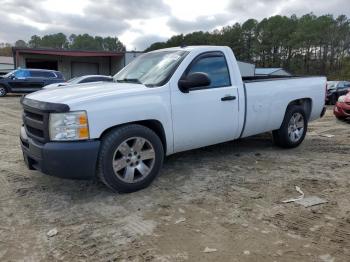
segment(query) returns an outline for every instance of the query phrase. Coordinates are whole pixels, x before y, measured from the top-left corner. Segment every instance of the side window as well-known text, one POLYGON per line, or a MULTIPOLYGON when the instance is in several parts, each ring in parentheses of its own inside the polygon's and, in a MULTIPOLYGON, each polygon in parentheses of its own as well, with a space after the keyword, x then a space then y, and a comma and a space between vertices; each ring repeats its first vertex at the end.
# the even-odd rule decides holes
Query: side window
POLYGON ((343 82, 339 85, 340 90, 341 89, 346 89, 350 87, 349 83, 345 81, 343 82))
POLYGON ((45 77, 50 78, 55 78, 56 76, 54 73, 50 72, 43 72, 45 73, 45 77))
POLYGON ((339 90, 340 89, 344 88, 344 82, 340 82, 338 85, 339 90))
POLYGON ((186 76, 192 73, 201 72, 208 74, 212 84, 208 87, 211 88, 229 86, 231 85, 230 76, 225 57, 221 54, 216 55, 212 55, 208 54, 198 58, 190 65, 190 69, 188 70, 186 76))
POLYGON ((106 77, 99 77, 95 80, 98 81, 111 82, 111 79, 106 77))
POLYGON ((31 73, 31 77, 36 77, 34 78, 42 77, 41 72, 39 71, 30 71, 31 73))
POLYGON ((79 82, 80 83, 88 83, 98 81, 93 77, 89 77, 87 78, 86 78, 79 82))
POLYGON ((55 75, 52 77, 56 78, 61 79, 65 78, 63 76, 60 72, 56 71, 53 75, 55 75))
POLYGON ((54 78, 55 76, 52 72, 40 71, 36 70, 32 70, 31 72, 31 76, 33 77, 42 78, 54 78))
POLYGON ((15 77, 18 78, 26 78, 31 76, 29 71, 27 70, 20 69, 15 72, 15 77))

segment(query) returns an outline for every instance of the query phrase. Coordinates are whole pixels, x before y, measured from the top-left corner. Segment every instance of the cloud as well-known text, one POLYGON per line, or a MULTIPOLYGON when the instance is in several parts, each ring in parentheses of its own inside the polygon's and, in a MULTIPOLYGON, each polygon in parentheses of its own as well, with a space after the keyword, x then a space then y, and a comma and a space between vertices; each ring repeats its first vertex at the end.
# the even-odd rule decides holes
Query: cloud
POLYGON ((14 43, 15 41, 20 39, 25 40, 29 39, 31 35, 38 34, 41 32, 36 28, 28 25, 24 25, 20 23, 16 23, 15 21, 11 21, 4 19, 1 21, 0 38, 0 42, 7 42, 14 43))
POLYGON ((228 10, 232 15, 236 21, 241 22, 245 21, 246 19, 253 18, 260 20, 264 18, 279 14, 289 16, 295 14, 299 16, 312 12, 317 15, 334 14, 335 16, 343 14, 350 15, 350 9, 349 0, 334 0, 330 1, 310 0, 307 1, 303 0, 236 0, 231 2, 228 6, 228 10))
POLYGON ((112 36, 116 36, 118 35, 128 28, 128 24, 124 21, 106 19, 100 16, 92 14, 88 15, 89 19, 86 18, 86 16, 69 14, 70 15, 59 16, 54 18, 54 22, 49 28, 45 30, 45 33, 49 33, 50 31, 59 32, 63 32, 69 34, 73 33, 77 34, 88 33, 92 35, 112 36))
POLYGON ((348 0, 336 0, 328 1, 310 0, 306 1, 300 0, 296 0, 294 1, 287 1, 282 7, 280 11, 282 14, 289 15, 296 14, 299 16, 312 12, 317 15, 334 14, 332 15, 336 16, 344 14, 350 17, 350 5, 348 0))
POLYGON ((330 14, 336 15, 344 14, 350 17, 350 7, 349 0, 334 0, 330 1, 310 0, 215 0, 215 2, 199 0, 97 0, 1 0, 0 15, 1 19, 0 26, 0 42, 7 42, 14 43, 17 39, 29 40, 30 36, 36 34, 41 35, 62 32, 68 35, 72 33, 78 34, 87 33, 91 35, 112 36, 122 37, 129 49, 142 49, 155 41, 162 41, 174 34, 187 33, 200 30, 206 31, 236 22, 243 22, 251 17, 260 20, 267 17, 279 14, 290 16, 295 13, 299 16, 312 12, 317 15, 330 14))
POLYGON ((84 13, 96 15, 108 19, 114 19, 118 21, 123 20, 128 20, 150 18, 161 14, 164 15, 170 15, 170 8, 168 5, 164 4, 162 0, 100 0, 98 1, 93 1, 84 9, 84 13))
POLYGON ((136 49, 137 50, 143 50, 150 46, 152 44, 156 42, 162 42, 167 40, 167 37, 163 37, 156 35, 147 35, 136 38, 132 43, 133 45, 136 49))
MULTIPOLYGON (((81 9, 81 14, 77 14, 58 12, 53 8, 44 8, 46 0, 38 0, 34 1, 22 0, 4 0, 1 5, 0 12, 1 21, 0 36, 0 42, 14 42, 19 39, 29 40, 30 36, 36 34, 41 35, 62 32, 68 35, 72 33, 78 34, 87 33, 92 35, 111 36, 118 36, 130 28, 128 21, 141 18, 145 19, 162 15, 170 15, 170 7, 165 4, 160 0, 101 0, 97 1, 91 0, 79 0, 86 2, 81 9)), ((61 5, 66 4, 69 9, 69 0, 60 1, 61 5)))
POLYGON ((206 31, 211 30, 219 26, 223 26, 232 19, 231 15, 225 14, 216 14, 218 15, 206 16, 200 16, 195 19, 196 20, 190 21, 182 20, 180 19, 175 17, 171 17, 168 21, 168 26, 174 31, 180 33, 188 33, 194 31, 206 31))

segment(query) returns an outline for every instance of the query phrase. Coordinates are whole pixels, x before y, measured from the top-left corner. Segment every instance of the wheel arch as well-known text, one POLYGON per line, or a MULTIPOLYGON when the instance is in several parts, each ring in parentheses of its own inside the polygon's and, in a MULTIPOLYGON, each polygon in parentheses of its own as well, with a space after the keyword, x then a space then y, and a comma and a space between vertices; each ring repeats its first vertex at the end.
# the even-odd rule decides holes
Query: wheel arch
POLYGON ((9 93, 9 89, 8 86, 4 85, 6 84, 0 83, 0 87, 4 87, 7 93, 8 91, 9 93))
POLYGON ((113 130, 119 127, 132 124, 137 124, 148 128, 155 132, 156 134, 160 139, 162 143, 164 151, 164 154, 166 154, 167 150, 167 143, 165 131, 163 126, 161 122, 157 120, 153 119, 149 119, 147 120, 135 121, 121 124, 113 126, 103 131, 101 135, 100 134, 100 139, 101 139, 113 130))
POLYGON ((287 112, 290 107, 294 105, 298 105, 303 107, 308 120, 310 118, 312 107, 312 99, 310 98, 299 98, 301 99, 297 99, 290 102, 287 107, 285 113, 287 112))

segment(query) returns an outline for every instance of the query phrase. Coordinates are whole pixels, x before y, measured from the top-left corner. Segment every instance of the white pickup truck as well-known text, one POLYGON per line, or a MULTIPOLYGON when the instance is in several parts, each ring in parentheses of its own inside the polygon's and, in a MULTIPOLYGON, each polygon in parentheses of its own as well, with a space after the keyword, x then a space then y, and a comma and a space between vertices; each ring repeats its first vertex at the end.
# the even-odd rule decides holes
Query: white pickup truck
POLYGON ((289 148, 298 146, 304 139, 307 129, 308 122, 322 117, 325 111, 326 77, 282 77, 278 78, 256 77, 242 78, 234 55, 230 48, 217 46, 190 46, 157 50, 140 56, 114 76, 114 82, 81 84, 75 88, 63 88, 52 90, 44 90, 28 95, 21 100, 23 107, 23 125, 21 131, 21 144, 25 161, 29 168, 38 170, 46 174, 68 178, 98 178, 112 189, 121 192, 132 192, 148 186, 160 171, 164 156, 183 151, 272 131, 275 143, 279 146, 289 148))

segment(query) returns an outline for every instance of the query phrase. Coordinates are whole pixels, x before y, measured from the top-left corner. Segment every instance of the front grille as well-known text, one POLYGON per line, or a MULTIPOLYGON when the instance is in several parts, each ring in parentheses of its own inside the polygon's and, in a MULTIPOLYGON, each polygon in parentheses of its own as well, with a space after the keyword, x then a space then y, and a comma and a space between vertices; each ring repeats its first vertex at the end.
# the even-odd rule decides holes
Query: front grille
POLYGON ((23 122, 26 132, 28 136, 29 137, 42 143, 44 143, 48 141, 49 140, 48 127, 49 114, 41 111, 40 110, 24 106, 23 117, 23 122))
POLYGON ((32 119, 39 121, 43 121, 43 115, 41 114, 33 113, 27 110, 25 112, 26 116, 32 119))
POLYGON ((49 113, 60 113, 69 112, 70 110, 69 106, 65 104, 58 103, 54 103, 39 101, 23 97, 22 96, 21 102, 23 109, 23 121, 24 127, 28 137, 29 137, 36 141, 41 143, 45 143, 49 141, 49 113))

